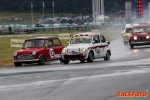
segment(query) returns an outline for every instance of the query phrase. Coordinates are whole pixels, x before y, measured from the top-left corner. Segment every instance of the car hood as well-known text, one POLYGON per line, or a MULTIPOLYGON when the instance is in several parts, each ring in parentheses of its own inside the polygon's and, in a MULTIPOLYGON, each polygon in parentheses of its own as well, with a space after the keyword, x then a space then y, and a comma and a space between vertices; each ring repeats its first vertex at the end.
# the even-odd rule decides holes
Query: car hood
POLYGON ((132 34, 135 36, 150 36, 150 34, 148 33, 141 33, 137 34, 132 34))
POLYGON ((73 49, 77 49, 81 48, 79 49, 91 47, 93 45, 89 43, 90 44, 69 44, 66 48, 66 49, 70 49, 75 50, 73 49))
POLYGON ((30 54, 34 51, 38 52, 39 51, 44 48, 25 48, 23 49, 15 51, 18 52, 16 53, 20 55, 23 54, 30 54))

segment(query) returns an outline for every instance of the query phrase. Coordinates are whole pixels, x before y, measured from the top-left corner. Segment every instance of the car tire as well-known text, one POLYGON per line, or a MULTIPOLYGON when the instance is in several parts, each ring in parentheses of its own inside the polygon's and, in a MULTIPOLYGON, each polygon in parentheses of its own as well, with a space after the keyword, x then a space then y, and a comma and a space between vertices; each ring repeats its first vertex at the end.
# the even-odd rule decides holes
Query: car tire
POLYGON ((105 57, 104 58, 105 62, 106 61, 110 60, 110 54, 107 50, 107 53, 105 57))
POLYGON ((62 63, 67 64, 71 61, 69 60, 62 60, 62 63))
POLYGON ((130 48, 133 49, 134 47, 134 45, 132 44, 130 44, 130 48))
POLYGON ((93 56, 92 52, 89 52, 87 60, 87 62, 93 62, 94 57, 93 56))
POLYGON ((44 65, 46 60, 45 61, 45 57, 43 56, 44 55, 40 56, 38 63, 40 65, 44 65))
POLYGON ((86 61, 84 60, 80 60, 81 63, 84 63, 86 61))
POLYGON ((15 67, 23 66, 22 65, 22 63, 14 62, 15 67))

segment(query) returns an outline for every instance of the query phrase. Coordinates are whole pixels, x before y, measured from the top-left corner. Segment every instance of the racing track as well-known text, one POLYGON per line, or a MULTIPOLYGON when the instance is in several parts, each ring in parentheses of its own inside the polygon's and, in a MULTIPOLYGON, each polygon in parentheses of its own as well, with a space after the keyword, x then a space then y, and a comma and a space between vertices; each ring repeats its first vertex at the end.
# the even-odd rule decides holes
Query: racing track
MULTIPOLYGON (((150 94, 150 69, 149 65, 150 57, 150 46, 136 47, 134 49, 130 49, 129 45, 124 45, 121 37, 111 42, 110 46, 112 49, 112 55, 110 61, 105 61, 102 59, 97 59, 92 63, 81 63, 78 61, 72 61, 67 65, 60 64, 58 61, 54 62, 48 62, 43 66, 33 65, 35 66, 25 66, 20 68, 2 69, 0 71, 0 100, 121 100, 131 100, 132 99, 127 98, 120 98, 116 97, 116 92, 146 92, 150 94)), ((150 96, 146 98, 131 98, 134 100, 150 100, 150 96)))

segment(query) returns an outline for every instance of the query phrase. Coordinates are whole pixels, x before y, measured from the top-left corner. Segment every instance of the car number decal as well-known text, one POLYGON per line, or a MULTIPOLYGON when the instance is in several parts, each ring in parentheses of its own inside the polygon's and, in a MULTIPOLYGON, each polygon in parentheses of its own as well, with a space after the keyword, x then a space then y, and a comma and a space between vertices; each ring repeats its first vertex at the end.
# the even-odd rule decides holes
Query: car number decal
POLYGON ((49 52, 50 53, 50 57, 53 59, 55 57, 55 53, 53 49, 51 48, 49 52))
POLYGON ((96 50, 98 57, 100 54, 100 48, 98 46, 96 50))

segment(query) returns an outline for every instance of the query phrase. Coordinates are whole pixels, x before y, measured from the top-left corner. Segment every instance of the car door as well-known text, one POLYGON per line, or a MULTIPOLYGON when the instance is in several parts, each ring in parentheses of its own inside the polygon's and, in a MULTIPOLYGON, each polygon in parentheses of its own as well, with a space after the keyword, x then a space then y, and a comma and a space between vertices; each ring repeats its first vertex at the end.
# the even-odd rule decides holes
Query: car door
POLYGON ((100 57, 102 52, 101 51, 100 45, 101 47, 100 39, 99 35, 94 35, 93 38, 94 43, 93 41, 94 51, 95 51, 94 54, 95 58, 100 57))
POLYGON ((101 44, 100 48, 101 46, 101 57, 104 57, 106 54, 106 49, 108 45, 106 42, 106 40, 104 36, 100 35, 100 40, 101 44))
POLYGON ((61 57, 61 52, 63 48, 63 47, 59 39, 58 38, 54 38, 53 40, 52 38, 53 45, 52 50, 53 48, 55 55, 56 60, 57 59, 61 57))
POLYGON ((52 39, 46 39, 45 42, 45 56, 47 60, 50 60, 54 58, 54 56, 50 50, 53 45, 52 39))

